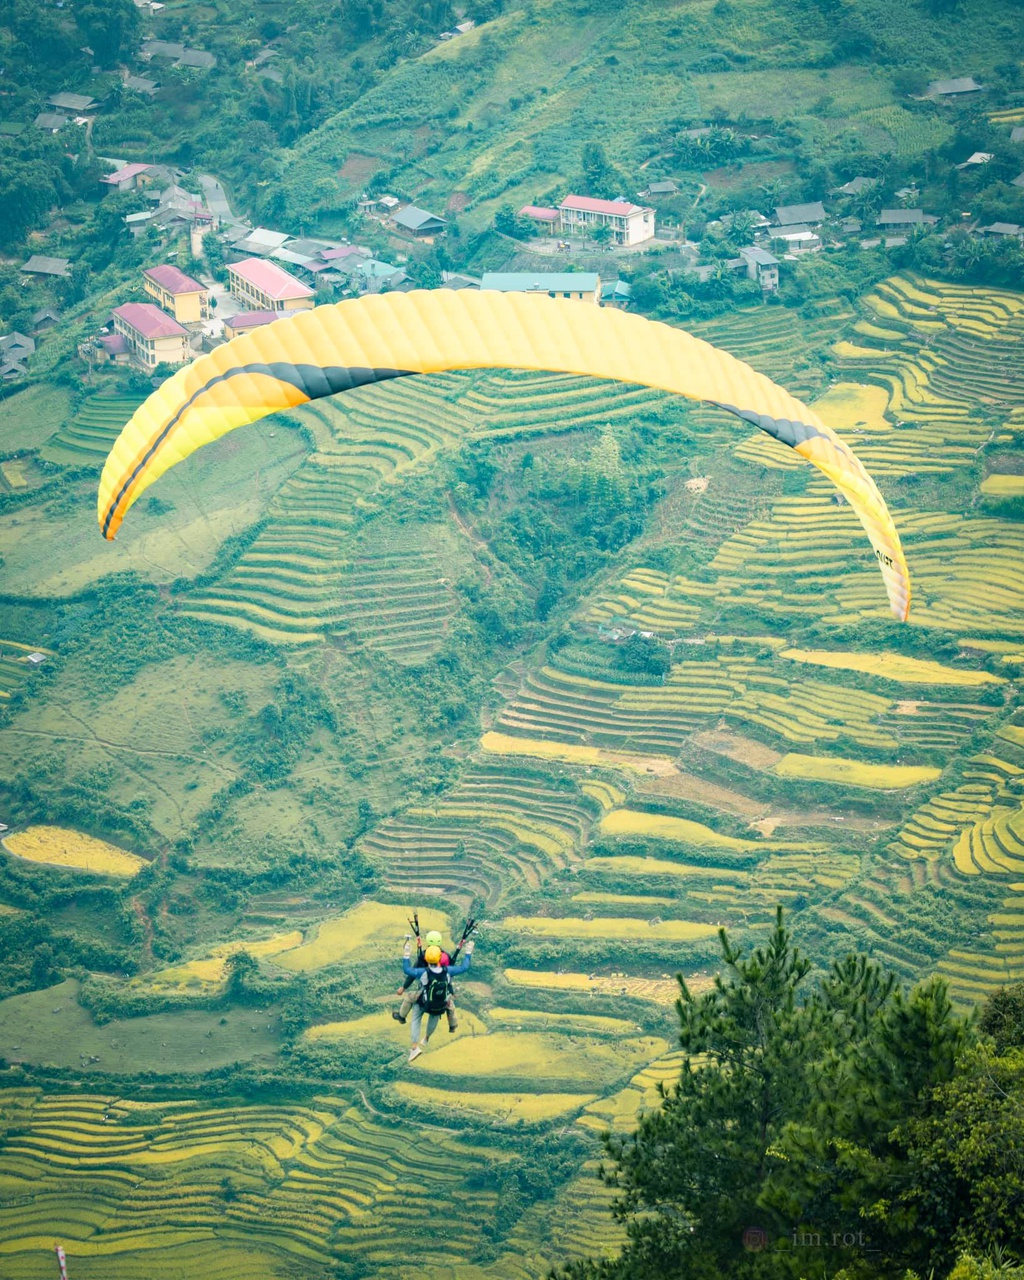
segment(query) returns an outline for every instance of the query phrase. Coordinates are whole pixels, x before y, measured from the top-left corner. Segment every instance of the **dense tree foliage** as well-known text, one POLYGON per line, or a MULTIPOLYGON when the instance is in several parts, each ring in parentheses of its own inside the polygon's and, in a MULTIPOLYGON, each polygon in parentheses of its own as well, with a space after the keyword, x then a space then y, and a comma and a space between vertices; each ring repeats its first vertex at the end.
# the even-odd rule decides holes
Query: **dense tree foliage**
POLYGON ((932 979, 908 991, 865 956, 849 956, 812 984, 810 962, 793 943, 780 911, 769 941, 745 956, 721 933, 723 968, 710 991, 696 997, 681 980, 680 1041, 687 1056, 678 1082, 628 1139, 605 1138, 612 1162, 604 1176, 621 1190, 615 1213, 626 1225, 630 1241, 617 1260, 573 1265, 560 1274, 578 1280, 669 1280, 673 1277, 798 1277, 837 1266, 856 1278, 946 1272, 962 1251, 979 1255, 1018 1247, 1024 1236, 1024 1044, 1019 1022, 1021 988, 1003 994, 986 1010, 980 1025, 998 1034, 994 1042, 953 1011, 943 983, 932 979))

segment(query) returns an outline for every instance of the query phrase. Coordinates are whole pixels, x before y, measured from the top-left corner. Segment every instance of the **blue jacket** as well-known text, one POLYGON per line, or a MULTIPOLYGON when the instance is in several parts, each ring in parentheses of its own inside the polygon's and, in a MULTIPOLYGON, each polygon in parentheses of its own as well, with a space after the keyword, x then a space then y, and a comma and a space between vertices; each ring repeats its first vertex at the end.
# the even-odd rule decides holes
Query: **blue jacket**
MULTIPOLYGON (((421 979, 429 970, 427 966, 414 966, 409 958, 403 958, 403 968, 405 975, 421 979)), ((453 966, 446 966, 449 977, 459 976, 469 970, 471 965, 471 955, 467 954, 462 962, 453 966)))

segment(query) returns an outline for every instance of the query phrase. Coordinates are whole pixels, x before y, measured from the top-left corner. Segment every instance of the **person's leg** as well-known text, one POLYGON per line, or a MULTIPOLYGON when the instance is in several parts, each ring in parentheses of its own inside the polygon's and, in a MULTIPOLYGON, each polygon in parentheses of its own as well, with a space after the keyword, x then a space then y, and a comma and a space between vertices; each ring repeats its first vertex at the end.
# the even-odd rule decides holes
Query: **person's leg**
POLYGON ((422 1024, 423 1011, 420 1005, 417 1003, 412 1006, 410 1024, 410 1029, 411 1045, 416 1046, 420 1039, 422 1024))
POLYGON ((418 991, 410 987, 404 994, 398 1010, 392 1010, 392 1016, 400 1022, 404 1023, 414 1005, 418 995, 418 991))
POLYGON ((427 1027, 426 1034, 422 1043, 425 1044, 430 1038, 439 1023, 440 1018, 440 1014, 428 1014, 427 1019, 427 1027))
POLYGON ((458 1023, 458 1018, 455 1009, 455 1004, 454 997, 449 997, 446 1007, 446 1014, 449 1033, 453 1033, 457 1029, 458 1023))

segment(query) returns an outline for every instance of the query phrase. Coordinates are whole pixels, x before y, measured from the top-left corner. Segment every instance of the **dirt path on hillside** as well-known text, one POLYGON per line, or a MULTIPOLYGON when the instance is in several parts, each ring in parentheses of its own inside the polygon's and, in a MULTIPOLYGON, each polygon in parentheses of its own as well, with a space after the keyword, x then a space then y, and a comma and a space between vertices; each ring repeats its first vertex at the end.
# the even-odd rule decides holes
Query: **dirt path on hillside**
POLYGON ((448 494, 448 506, 453 519, 459 530, 470 543, 481 557, 479 563, 481 569, 485 576, 486 585, 490 586, 493 580, 493 572, 482 558, 483 551, 490 554, 488 545, 463 518, 456 507, 453 496, 448 494))

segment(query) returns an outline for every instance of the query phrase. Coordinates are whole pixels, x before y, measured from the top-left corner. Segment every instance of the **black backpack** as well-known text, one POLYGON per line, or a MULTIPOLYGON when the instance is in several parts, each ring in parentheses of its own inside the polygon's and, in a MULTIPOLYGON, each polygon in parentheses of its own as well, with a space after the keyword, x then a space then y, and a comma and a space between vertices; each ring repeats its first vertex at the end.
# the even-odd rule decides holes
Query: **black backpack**
POLYGON ((423 982, 420 1003, 425 1012, 429 1014, 440 1014, 444 1012, 452 990, 447 968, 442 968, 439 973, 435 973, 428 969, 423 982))

